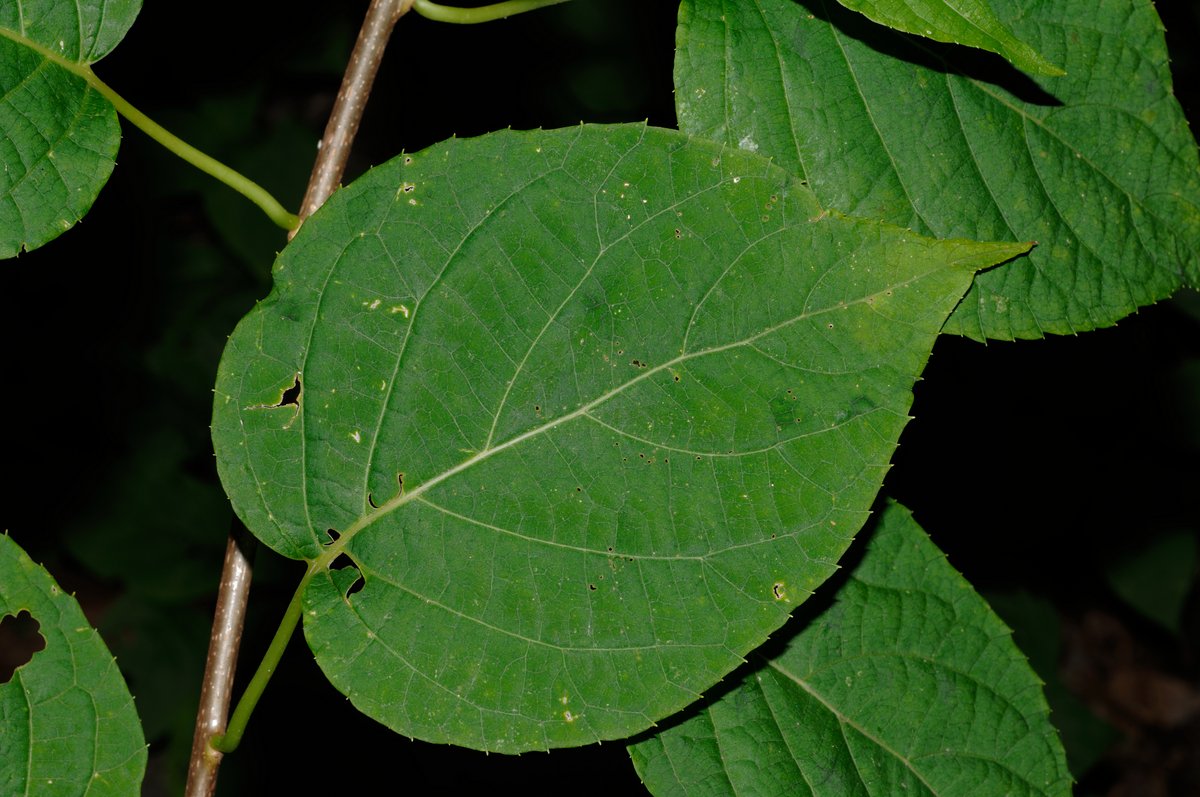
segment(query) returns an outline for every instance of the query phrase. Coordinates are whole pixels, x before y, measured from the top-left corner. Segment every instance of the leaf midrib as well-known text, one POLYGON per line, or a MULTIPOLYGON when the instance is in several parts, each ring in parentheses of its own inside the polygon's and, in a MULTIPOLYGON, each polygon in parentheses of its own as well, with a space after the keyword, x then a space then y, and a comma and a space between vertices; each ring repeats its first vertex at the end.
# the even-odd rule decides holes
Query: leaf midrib
POLYGON ((49 60, 75 74, 86 79, 91 73, 90 62, 84 61, 75 61, 67 58, 57 53, 45 46, 10 28, 0 27, 0 36, 6 38, 35 52, 44 58, 49 60))

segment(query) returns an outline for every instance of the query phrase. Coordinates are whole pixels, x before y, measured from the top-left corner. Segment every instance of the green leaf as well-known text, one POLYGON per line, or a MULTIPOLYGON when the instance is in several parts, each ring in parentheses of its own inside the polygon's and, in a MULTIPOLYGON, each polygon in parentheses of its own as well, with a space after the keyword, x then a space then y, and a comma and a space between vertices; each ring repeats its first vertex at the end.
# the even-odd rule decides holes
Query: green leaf
POLYGON ((34 563, 8 535, 0 535, 0 617, 27 611, 38 624, 46 646, 0 687, 0 795, 56 795, 81 794, 122 797, 138 792, 146 764, 146 747, 132 698, 110 653, 73 598, 63 592, 44 569, 34 563))
POLYGON ((687 0, 681 5, 676 66, 676 100, 681 129, 771 156, 778 164, 806 178, 822 203, 849 213, 880 218, 930 235, 988 240, 1037 240, 1035 251, 1011 267, 981 275, 946 329, 977 338, 1032 338, 1105 326, 1187 284, 1200 284, 1200 168, 1195 143, 1173 93, 1161 23, 1147 0, 995 0, 993 7, 1004 24, 1068 72, 1066 77, 1033 81, 992 57, 916 39, 881 28, 823 0, 759 0, 753 3, 687 0))
POLYGON ((908 795, 1070 795, 1071 779, 1037 679, 1000 620, 952 567, 902 506, 887 507, 861 558, 829 606, 812 617, 775 653, 754 656, 744 677, 692 717, 630 746, 634 765, 655 795, 833 794, 908 795))
POLYGON ((1041 56, 1038 52, 1012 34, 988 4, 987 0, 839 0, 843 6, 861 13, 874 21, 901 31, 924 36, 938 41, 961 44, 988 50, 1002 55, 1018 67, 1032 73, 1050 76, 1061 76, 1065 72, 1041 56))
POLYGON ((1014 641, 1028 658, 1029 664, 1043 683, 1043 691, 1064 749, 1069 770, 1078 774, 1087 773, 1121 737, 1114 727, 1097 716, 1087 704, 1064 684, 1059 668, 1062 651, 1062 630, 1058 609, 1050 601, 1023 591, 985 594, 984 598, 1004 623, 1012 629, 1014 641))
POLYGON ((833 570, 879 488, 935 335, 979 268, 1019 254, 1025 245, 940 242, 823 210, 805 187, 763 158, 670 131, 632 125, 516 133, 453 141, 395 159, 340 191, 303 228, 275 265, 275 290, 234 331, 218 372, 213 436, 221 477, 238 513, 257 537, 285 555, 314 561, 303 605, 306 636, 327 676, 362 710, 407 736, 507 752, 623 737, 688 704, 752 650, 833 570), (365 584, 355 593, 353 571, 326 569, 341 553, 349 556, 365 584))
POLYGON ((0 164, 0 257, 11 257, 44 244, 74 225, 89 209, 111 173, 120 140, 120 128, 114 107, 83 79, 78 69, 99 61, 121 41, 140 9, 141 0, 23 0, 0 5, 0 164))

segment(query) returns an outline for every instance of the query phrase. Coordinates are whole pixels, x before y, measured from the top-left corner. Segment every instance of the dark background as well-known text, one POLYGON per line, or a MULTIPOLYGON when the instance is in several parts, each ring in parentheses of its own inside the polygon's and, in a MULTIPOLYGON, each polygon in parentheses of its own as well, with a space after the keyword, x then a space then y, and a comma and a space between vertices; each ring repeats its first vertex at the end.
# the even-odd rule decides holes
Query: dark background
MULTIPOLYGON (((86 219, 60 239, 0 269, 5 461, 0 524, 79 598, 114 650, 137 698, 152 753, 147 795, 180 791, 224 538, 234 521, 215 475, 208 433, 212 381, 225 336, 269 287, 269 267, 285 237, 248 204, 127 127, 114 175, 86 219)), ((936 346, 888 484, 970 580, 992 598, 1042 672, 1084 794, 1115 794, 1140 782, 1143 794, 1194 794, 1200 734, 1195 718, 1168 727, 1123 715, 1100 682, 1130 658, 1154 677, 1168 676, 1194 689, 1198 681, 1196 589, 1179 627, 1157 625, 1113 592, 1111 568, 1171 535, 1196 534, 1200 522, 1200 302, 1192 294, 1139 311, 1113 329, 1038 342, 981 344, 945 337, 936 346)), ((346 182, 372 164, 455 135, 605 121, 638 121, 674 127, 672 68, 676 3, 641 0, 582 0, 486 27, 454 27, 407 16, 397 28, 367 113, 346 182)), ((126 40, 96 71, 135 105, 190 142, 241 170, 296 208, 365 3, 212 1, 202 5, 149 2, 126 40)), ((244 746, 223 765, 220 794, 290 794, 394 784, 411 794, 513 786, 529 794, 641 794, 621 743, 513 758, 409 742, 358 714, 322 677, 298 635, 249 727, 244 746)), ((243 677, 256 663, 302 570, 261 550, 243 654, 243 677)), ((1163 3, 1178 94, 1193 124, 1200 109, 1196 39, 1200 17, 1192 3, 1163 3)))

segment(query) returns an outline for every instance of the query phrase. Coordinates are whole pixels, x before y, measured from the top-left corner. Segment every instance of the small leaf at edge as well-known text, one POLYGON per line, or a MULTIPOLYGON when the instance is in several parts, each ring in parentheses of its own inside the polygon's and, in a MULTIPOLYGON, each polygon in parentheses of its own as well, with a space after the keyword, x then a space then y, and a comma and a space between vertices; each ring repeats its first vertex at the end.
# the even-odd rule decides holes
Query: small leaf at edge
POLYGON ((781 651, 762 659, 756 654, 743 678, 729 691, 690 718, 630 746, 631 757, 643 781, 655 796, 719 797, 747 794, 804 794, 821 797, 851 793, 951 797, 999 794, 1057 797, 1070 795, 1071 778, 1036 675, 1000 620, 952 567, 902 506, 892 503, 885 509, 859 563, 836 594, 833 604, 802 626, 781 651))

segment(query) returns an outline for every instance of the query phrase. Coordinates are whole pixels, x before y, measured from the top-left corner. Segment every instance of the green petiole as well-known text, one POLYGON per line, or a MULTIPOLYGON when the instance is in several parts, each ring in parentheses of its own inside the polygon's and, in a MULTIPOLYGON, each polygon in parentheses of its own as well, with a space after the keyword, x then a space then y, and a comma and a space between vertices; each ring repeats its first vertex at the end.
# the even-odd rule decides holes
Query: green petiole
POLYGON ((561 3, 568 0, 507 0, 482 7, 466 8, 440 5, 429 0, 414 0, 412 10, 424 17, 437 21, 460 24, 475 24, 491 21, 561 3))
POLYGON ((277 630, 255 673, 246 687, 227 724, 225 733, 216 735, 210 740, 210 746, 223 753, 232 753, 239 745, 251 715, 278 665, 299 622, 301 615, 303 593, 311 579, 321 568, 313 563, 301 580, 288 606, 277 630))
POLYGON ((120 115, 177 156, 241 194, 262 209, 275 224, 286 230, 295 229, 299 224, 299 217, 288 211, 262 187, 240 173, 183 141, 137 109, 96 76, 89 67, 81 65, 76 71, 95 89, 113 104, 120 115))
POLYGON ((29 48, 48 60, 85 80, 89 85, 112 103, 118 113, 153 139, 184 160, 246 197, 264 211, 274 223, 286 230, 295 229, 299 224, 299 218, 288 211, 262 187, 243 175, 178 138, 137 109, 101 80, 92 70, 89 64, 73 61, 9 30, 0 29, 1 35, 29 48))

